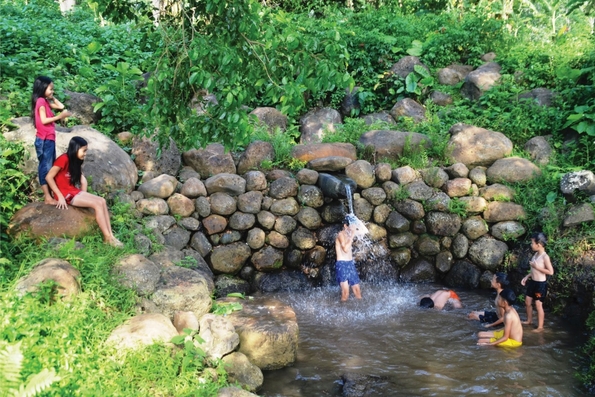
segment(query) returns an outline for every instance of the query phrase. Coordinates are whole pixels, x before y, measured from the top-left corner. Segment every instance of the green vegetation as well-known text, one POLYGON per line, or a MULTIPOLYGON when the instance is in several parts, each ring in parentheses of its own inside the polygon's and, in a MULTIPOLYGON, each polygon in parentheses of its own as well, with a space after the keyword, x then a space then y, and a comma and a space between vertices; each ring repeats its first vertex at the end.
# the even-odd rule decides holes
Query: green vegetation
MULTIPOLYGON (((374 163, 383 161, 358 143, 364 131, 383 129, 424 133, 433 142, 428 148, 414 148, 407 144, 402 157, 390 165, 420 168, 447 164, 445 151, 451 125, 461 122, 501 132, 510 138, 519 154, 531 137, 548 135, 557 154, 534 181, 516 186, 516 201, 527 209, 526 230, 542 230, 552 238, 548 249, 557 270, 551 285, 562 303, 575 279, 592 280, 590 273, 571 264, 583 252, 595 249, 595 231, 588 227, 561 228, 562 217, 568 204, 559 191, 560 176, 570 171, 595 168, 595 47, 591 19, 584 14, 593 7, 593 0, 526 0, 504 8, 501 2, 461 2, 426 0, 354 0, 352 9, 339 0, 278 0, 272 7, 253 0, 186 0, 182 8, 165 8, 157 25, 148 1, 81 1, 73 11, 62 16, 54 0, 0 0, 0 131, 13 129, 12 117, 28 116, 31 86, 36 75, 48 75, 55 80, 57 97, 63 99, 65 90, 93 93, 102 99, 95 107, 103 115, 96 128, 111 136, 126 130, 138 135, 154 135, 161 143, 172 137, 180 148, 198 147, 217 141, 231 150, 242 149, 258 138, 272 143, 276 157, 260 165, 264 169, 280 167, 298 171, 304 164, 290 157, 292 147, 299 141, 298 117, 317 106, 339 108, 347 90, 353 90, 359 104, 339 127, 325 135, 325 142, 350 142, 357 147, 358 157, 374 163), (460 96, 461 85, 443 86, 435 77, 438 70, 453 63, 480 66, 480 55, 495 51, 503 79, 475 103, 460 96), (411 98, 426 106, 426 120, 420 123, 402 117, 394 124, 366 125, 359 116, 392 108, 398 99, 411 98), (269 132, 254 122, 248 111, 257 106, 273 106, 289 117, 288 131, 269 132), (430 70, 420 67, 404 78, 389 72, 393 64, 406 55, 416 55, 430 70), (530 100, 518 99, 520 94, 541 86, 555 91, 552 106, 538 107, 530 100), (439 108, 428 98, 434 89, 452 95, 453 105, 439 108)), ((105 249, 97 237, 85 239, 86 250, 75 250, 73 242, 58 248, 26 241, 10 241, 5 233, 9 218, 33 197, 31 178, 21 171, 25 150, 0 136, 0 179, 3 183, 0 212, 0 356, 14 357, 0 395, 29 387, 46 395, 93 394, 92 385, 103 395, 212 395, 227 381, 219 363, 206 362, 201 352, 183 342, 173 355, 167 346, 157 345, 122 356, 102 344, 109 332, 133 313, 135 295, 114 282, 109 271, 120 252, 105 249), (41 259, 50 256, 68 260, 82 272, 83 293, 68 303, 54 298, 54 287, 46 284, 36 296, 16 297, 13 284, 41 259)), ((116 205, 112 224, 118 236, 132 246, 131 222, 124 206, 116 205)), ((595 386, 595 365, 591 364, 580 375, 587 386, 595 386)), ((595 343, 593 338, 586 347, 586 355, 594 362, 595 343)), ((453 199, 450 211, 464 215, 465 209, 453 199)), ((233 304, 213 309, 224 313, 235 308, 233 304)), ((407 198, 405 190, 395 193, 395 201, 407 198)), ((183 260, 181 266, 193 266, 192 260, 183 260)))

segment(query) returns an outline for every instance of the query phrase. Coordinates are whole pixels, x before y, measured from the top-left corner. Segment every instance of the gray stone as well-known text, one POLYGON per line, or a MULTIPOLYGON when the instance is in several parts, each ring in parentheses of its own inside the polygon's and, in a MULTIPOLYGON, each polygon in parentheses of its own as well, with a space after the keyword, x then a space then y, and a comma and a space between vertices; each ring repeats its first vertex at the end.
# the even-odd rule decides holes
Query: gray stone
POLYGON ((240 157, 237 166, 237 173, 241 175, 249 171, 259 169, 264 161, 273 161, 275 157, 275 152, 273 146, 270 142, 266 142, 257 140, 250 143, 240 157))
POLYGON ((283 252, 280 250, 270 246, 266 246, 252 255, 251 261, 257 271, 264 272, 279 270, 283 265, 283 252))
POLYGON ((385 225, 389 231, 395 233, 408 231, 410 226, 410 222, 406 218, 396 211, 392 211, 389 215, 385 223, 385 225))
POLYGON ((382 204, 374 208, 373 217, 374 222, 378 224, 384 224, 389 216, 392 209, 388 204, 382 204))
POLYGON ((395 121, 389 113, 385 111, 381 111, 381 112, 369 114, 361 117, 363 118, 366 125, 371 125, 377 123, 397 124, 396 123, 395 121))
POLYGON ((402 282, 423 283, 434 282, 436 278, 436 272, 433 264, 421 257, 411 261, 411 262, 403 268, 400 274, 400 278, 402 282))
POLYGON ((225 216, 233 214, 237 209, 237 202, 235 198, 225 193, 219 192, 212 194, 209 198, 211 209, 211 213, 225 216))
POLYGON ((305 168, 302 168, 301 170, 297 172, 296 177, 296 178, 301 185, 315 185, 318 179, 318 172, 316 171, 305 168))
POLYGON ((436 268, 439 272, 444 274, 449 272, 451 269, 454 259, 453 254, 449 251, 440 251, 436 256, 436 268))
POLYGON ((546 88, 540 87, 541 88, 536 88, 530 91, 519 94, 518 97, 519 100, 528 100, 534 102, 536 105, 548 107, 552 105, 552 101, 555 96, 554 92, 546 88))
POLYGON ((273 133, 277 128, 282 132, 286 131, 288 119, 286 115, 285 115, 275 108, 271 107, 258 107, 249 113, 257 118, 260 124, 266 126, 269 132, 273 133))
POLYGON ((263 375, 261 370, 256 365, 252 364, 244 354, 239 352, 233 352, 230 354, 225 356, 222 360, 225 366, 229 383, 238 383, 243 387, 250 391, 257 391, 263 385, 263 375))
POLYGON ((577 226, 583 223, 587 222, 591 222, 595 220, 595 212, 593 209, 593 205, 589 203, 584 203, 582 204, 574 205, 567 211, 564 217, 563 224, 564 227, 570 227, 577 226))
POLYGON ((421 236, 416 240, 415 244, 415 248, 421 255, 428 256, 433 256, 437 255, 440 251, 440 244, 437 238, 430 236, 426 234, 421 236))
POLYGON ((18 280, 15 288, 20 296, 24 295, 28 293, 38 292, 41 284, 52 280, 56 285, 56 292, 63 298, 68 299, 75 295, 78 295, 81 291, 79 282, 81 275, 78 269, 77 269, 68 262, 61 259, 53 258, 46 258, 36 264, 28 275, 18 280))
MULTIPOLYGON (((289 245, 289 241, 287 237, 286 236, 275 231, 271 231, 266 238, 266 242, 271 246, 275 248, 282 249, 286 249, 289 245)), ((254 266, 258 269, 257 270, 262 271, 262 270, 257 268, 259 267, 258 266, 254 266)))
POLYGON ((443 169, 439 167, 433 167, 429 168, 420 170, 423 180, 428 186, 439 189, 443 187, 444 184, 448 181, 449 177, 447 173, 443 169))
POLYGON ((194 231, 195 231, 199 230, 200 226, 200 221, 197 219, 190 217, 185 217, 187 218, 183 218, 178 222, 178 226, 179 226, 187 230, 194 231))
POLYGON ((293 178, 287 177, 283 177, 274 181, 270 184, 269 191, 269 196, 275 199, 284 199, 288 197, 293 197, 297 195, 299 187, 297 181, 293 178))
POLYGON ((461 94, 471 100, 478 100, 483 94, 494 86, 500 80, 501 76, 500 71, 501 67, 497 64, 493 62, 488 62, 468 74, 465 78, 463 86, 461 90, 461 94))
POLYGON ((430 200, 434 196, 435 192, 432 188, 428 186, 422 181, 418 181, 407 184, 404 187, 408 193, 409 198, 413 200, 420 201, 430 200))
POLYGON ((526 142, 524 146, 524 150, 529 154, 531 158, 536 164, 541 165, 545 165, 549 163, 550 158, 553 154, 553 150, 549 143, 547 138, 543 136, 537 136, 530 139, 526 142))
POLYGON ((302 204, 313 208, 317 208, 321 207, 324 203, 324 197, 321 190, 317 187, 312 185, 301 185, 297 197, 298 201, 302 204))
POLYGON ((452 163, 462 163, 468 166, 489 166, 497 160, 509 155, 512 153, 513 147, 511 140, 501 133, 461 123, 457 123, 451 127, 449 131, 451 137, 447 145, 446 152, 452 163))
POLYGON ((431 95, 430 93, 430 98, 436 105, 441 106, 447 106, 453 104, 453 99, 451 95, 438 91, 432 91, 431 95))
POLYGON ((347 177, 355 181, 357 185, 360 189, 366 189, 372 186, 375 182, 375 175, 373 166, 368 162, 364 160, 358 160, 345 167, 345 173, 347 177))
POLYGON ((397 267, 401 268, 407 265, 411 259, 411 252, 409 249, 405 248, 399 248, 401 249, 391 250, 390 255, 390 257, 391 261, 397 265, 397 267))
POLYGON ((238 197, 237 206, 240 211, 251 214, 256 214, 260 212, 262 203, 263 196, 262 192, 258 191, 250 191, 239 196, 238 197))
POLYGON ((199 335, 202 340, 198 345, 205 353, 208 358, 215 359, 220 359, 224 356, 234 351, 239 346, 239 335, 235 332, 235 328, 229 319, 209 313, 207 313, 200 318, 199 323, 199 335))
POLYGON ((206 197, 198 197, 195 201, 195 208, 197 212, 198 216, 205 218, 211 215, 211 208, 209 199, 206 197))
POLYGON ((469 173, 469 177, 472 181, 475 184, 479 187, 483 187, 485 186, 487 181, 486 168, 481 166, 475 166, 469 173))
POLYGON ((401 200, 394 203, 394 206, 397 211, 406 217, 411 220, 417 220, 421 219, 425 216, 425 212, 422 204, 416 201, 409 199, 404 199, 406 200, 401 200))
POLYGON ((426 222, 429 232, 435 235, 442 236, 455 236, 461 227, 461 218, 456 214, 452 214, 441 212, 433 211, 428 213, 426 217, 426 222))
POLYGON ((254 228, 249 231, 246 240, 247 244, 253 249, 258 249, 262 247, 264 245, 265 241, 265 234, 263 230, 258 228, 254 228))
POLYGON ((488 226, 486 222, 480 216, 477 216, 466 219, 463 223, 461 230, 470 240, 475 240, 480 237, 488 233, 488 226))
POLYGON ((217 298, 225 297, 229 294, 236 293, 240 293, 245 295, 250 292, 250 285, 248 281, 238 278, 227 275, 218 275, 215 280, 215 289, 217 298))
POLYGON ((167 203, 170 210, 170 214, 174 216, 187 217, 191 215, 195 210, 194 202, 187 197, 178 193, 174 193, 172 196, 167 199, 167 203))
POLYGON ((155 197, 165 199, 169 197, 174 193, 178 183, 175 177, 167 174, 163 174, 149 181, 142 184, 138 189, 143 195, 147 198, 155 197))
POLYGON ((136 349, 142 346, 150 345, 156 343, 170 343, 171 339, 179 334, 170 319, 161 313, 146 313, 131 318, 124 324, 119 326, 111 333, 106 342, 109 345, 115 346, 117 350, 130 349, 136 349))
POLYGON ((448 211, 450 204, 451 199, 446 193, 442 192, 435 192, 425 203, 426 210, 431 211, 439 211, 443 212, 448 211))
POLYGON ((452 242, 452 251, 455 258, 463 258, 467 255, 469 247, 469 240, 462 233, 458 233, 454 238, 452 242))
POLYGON ((267 189, 267 184, 266 177, 264 173, 260 171, 249 171, 243 176, 246 181, 246 191, 261 191, 267 189))
POLYGON ((459 83, 464 80, 469 73, 473 70, 473 66, 465 65, 453 64, 445 68, 438 70, 437 74, 439 83, 443 85, 455 85, 459 83))
POLYGON ((209 312, 212 304, 211 298, 212 288, 212 281, 202 272, 176 266, 171 266, 163 269, 160 280, 155 291, 151 297, 151 299, 157 306, 163 314, 171 318, 177 311, 192 311, 198 319, 203 315, 209 312))
POLYGON ((504 185, 500 184, 493 184, 479 189, 480 196, 484 198, 488 201, 512 201, 514 197, 514 190, 504 185))
POLYGON ((210 196, 215 193, 220 192, 226 193, 233 196, 237 196, 246 192, 246 180, 238 175, 234 174, 226 173, 220 173, 216 175, 209 178, 205 181, 205 186, 210 196))
POLYGON ((154 171, 157 175, 166 174, 176 176, 181 164, 181 154, 172 138, 168 140, 169 145, 161 147, 157 140, 146 137, 135 136, 132 141, 132 145, 131 154, 138 169, 144 171, 154 171))
POLYGON ((305 227, 312 230, 317 229, 321 226, 322 220, 319 214, 315 209, 308 207, 304 207, 299 212, 296 217, 297 221, 305 227))
POLYGON ((300 207, 296 200, 292 197, 288 198, 279 200, 275 200, 271 206, 270 210, 273 214, 278 216, 287 215, 291 215, 291 216, 295 215, 300 211, 300 207))
POLYGON ((298 248, 303 250, 307 250, 313 248, 316 244, 316 237, 311 231, 307 229, 302 227, 298 227, 298 229, 292 233, 291 239, 294 245, 298 248))
POLYGON ((185 181, 180 192, 183 195, 189 198, 195 198, 208 195, 203 182, 196 178, 192 177, 185 181))
POLYGON ((450 287, 454 287, 474 289, 478 287, 481 271, 478 267, 467 261, 463 260, 457 260, 454 264, 444 279, 445 284, 450 287))
POLYGON ((403 56, 397 63, 393 64, 390 70, 391 73, 395 74, 404 79, 411 73, 414 72, 416 65, 421 66, 429 72, 429 68, 421 62, 419 58, 415 56, 403 56))
POLYGON ((275 223, 276 217, 271 213, 267 211, 260 211, 257 215, 257 220, 260 225, 265 229, 268 230, 272 229, 275 225, 275 223))
POLYGON ((300 140, 301 144, 321 142, 324 135, 325 130, 331 131, 335 131, 335 124, 341 124, 342 120, 338 111, 328 108, 324 108, 320 109, 316 109, 312 110, 300 118, 300 131, 301 135, 300 140))
POLYGON ((426 112, 425 108, 414 100, 410 98, 405 98, 398 101, 393 107, 390 111, 390 113, 393 119, 397 120, 401 117, 405 117, 413 119, 414 122, 419 123, 426 120, 426 112))
POLYGON ((372 130, 361 135, 359 142, 365 147, 371 146, 375 153, 376 157, 380 159, 384 158, 392 160, 398 160, 403 154, 403 150, 406 145, 412 150, 416 150, 420 148, 426 148, 431 146, 431 140, 425 135, 417 133, 386 130, 372 130))
POLYGON ((526 213, 524 209, 521 205, 513 203, 505 202, 489 202, 483 216, 486 221, 489 222, 513 221, 525 219, 526 213))
POLYGON ((160 198, 152 197, 153 198, 143 199, 139 200, 136 204, 136 209, 143 214, 148 215, 165 215, 169 213, 169 208, 165 200, 160 198))
POLYGON ((344 169, 354 161, 348 157, 332 156, 321 158, 311 160, 307 163, 307 167, 311 169, 319 172, 324 171, 340 171, 344 169))
POLYGON ((214 271, 219 273, 232 274, 236 274, 251 256, 251 251, 249 246, 241 241, 227 245, 214 247, 211 256, 211 264, 214 271))
POLYGON ((368 222, 371 218, 374 210, 374 206, 369 203, 365 198, 358 197, 353 199, 353 204, 354 213, 361 221, 368 222))
POLYGON ((176 225, 163 233, 163 237, 165 238, 165 244, 173 247, 180 250, 186 247, 190 240, 191 235, 190 231, 189 231, 176 225))
POLYGON ((569 195, 573 194, 575 190, 578 190, 584 192, 588 195, 592 195, 595 194, 595 175, 593 172, 586 170, 581 170, 583 171, 571 172, 563 175, 560 184, 560 188, 563 193, 569 195))
POLYGON ((392 172, 391 165, 387 163, 377 163, 375 168, 375 172, 376 180, 380 183, 382 183, 390 180, 392 175, 392 172))
POLYGON ((490 230, 490 233, 496 238, 503 241, 515 240, 517 239, 526 233, 526 229, 521 223, 513 221, 503 221, 505 222, 500 222, 493 225, 490 230))
POLYGON ((541 175, 541 170, 533 163, 526 159, 518 157, 510 157, 496 160, 487 170, 487 180, 492 183, 501 182, 513 183, 529 181, 541 175))
POLYGON ((391 180, 401 185, 405 185, 413 182, 421 180, 421 176, 420 173, 409 166, 403 166, 393 170, 391 176, 391 180))
POLYGON ((247 230, 253 227, 255 223, 256 219, 255 220, 255 215, 251 214, 243 213, 239 211, 232 214, 229 220, 229 228, 236 230, 247 230))
POLYGON ((468 254, 470 259, 481 268, 485 270, 495 271, 500 264, 501 264, 508 249, 507 243, 485 236, 473 242, 470 247, 468 254))
POLYGON ((212 246, 205 235, 201 232, 197 232, 193 234, 190 243, 190 247, 197 251, 203 258, 207 256, 212 250, 212 246))
POLYGON ((449 176, 451 178, 467 178, 469 173, 469 171, 468 167, 464 164, 460 162, 453 164, 445 169, 445 171, 449 176))
POLYGON ((194 149, 184 152, 182 156, 184 163, 190 166, 198 172, 203 177, 210 177, 222 173, 236 174, 236 167, 230 152, 225 153, 225 148, 220 144, 209 144, 205 149, 194 149))

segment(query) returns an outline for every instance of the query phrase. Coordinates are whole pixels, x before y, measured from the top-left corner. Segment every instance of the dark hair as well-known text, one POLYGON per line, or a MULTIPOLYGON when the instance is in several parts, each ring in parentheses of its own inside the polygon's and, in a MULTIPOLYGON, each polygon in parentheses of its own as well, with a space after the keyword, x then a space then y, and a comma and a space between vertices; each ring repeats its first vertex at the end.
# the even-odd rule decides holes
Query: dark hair
POLYGON ((496 278, 496 282, 500 284, 503 288, 509 285, 509 281, 507 278, 507 274, 502 272, 496 272, 495 274, 496 278))
POLYGON ((68 170, 70 174, 70 181, 73 186, 79 186, 81 178, 82 172, 82 166, 83 160, 78 158, 78 153, 79 149, 88 145, 87 141, 83 137, 76 136, 70 139, 67 151, 67 155, 69 162, 68 170))
POLYGON ((541 245, 544 247, 546 246, 547 242, 547 238, 544 233, 540 232, 536 233, 534 233, 531 235, 531 239, 535 241, 536 243, 541 245))
POLYGON ((53 82, 51 78, 44 76, 38 76, 34 82, 31 100, 31 116, 33 124, 35 125, 35 117, 36 117, 35 113, 36 103, 39 98, 45 98, 45 93, 49 85, 53 82))
POLYGON ((504 288, 500 293, 500 297, 506 301, 509 305, 513 305, 516 300, 516 296, 514 292, 509 288, 504 288))
POLYGON ((352 214, 347 214, 343 219, 342 224, 348 226, 349 226, 354 223, 353 220, 354 215, 352 214))
POLYGON ((431 298, 427 297, 423 298, 422 298, 420 302, 420 306, 423 308, 433 308, 434 306, 434 302, 431 298))

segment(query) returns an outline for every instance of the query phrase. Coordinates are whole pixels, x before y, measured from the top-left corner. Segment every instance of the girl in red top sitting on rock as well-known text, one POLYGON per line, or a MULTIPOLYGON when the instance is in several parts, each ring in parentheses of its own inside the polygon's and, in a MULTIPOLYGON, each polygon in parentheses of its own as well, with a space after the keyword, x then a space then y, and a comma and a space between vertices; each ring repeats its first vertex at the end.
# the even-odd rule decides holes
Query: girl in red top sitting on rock
POLYGON ((113 234, 111 227, 108 209, 105 199, 87 192, 87 181, 82 172, 82 165, 88 149, 87 141, 81 137, 75 136, 70 140, 67 153, 63 154, 57 158, 47 175, 46 180, 57 201, 57 208, 62 209, 67 209, 69 205, 94 209, 98 225, 104 236, 104 241, 109 244, 115 247, 122 247, 123 245, 113 234))

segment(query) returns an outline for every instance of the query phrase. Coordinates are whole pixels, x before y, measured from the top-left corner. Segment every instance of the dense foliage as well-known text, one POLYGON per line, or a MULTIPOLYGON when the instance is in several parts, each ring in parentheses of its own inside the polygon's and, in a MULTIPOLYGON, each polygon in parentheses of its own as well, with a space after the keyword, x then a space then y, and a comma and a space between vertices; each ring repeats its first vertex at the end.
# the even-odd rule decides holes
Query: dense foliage
MULTIPOLYGON (((64 97, 64 90, 93 93, 102 99, 95 107, 103 115, 96 128, 109 135, 124 131, 155 136, 161 142, 172 136, 182 148, 199 147, 211 142, 220 142, 230 149, 241 149, 256 138, 272 141, 277 159, 262 165, 263 169, 281 166, 296 170, 304 165, 288 156, 299 135, 297 119, 313 107, 338 107, 348 91, 354 90, 360 106, 325 141, 357 142, 366 130, 387 128, 428 134, 434 146, 424 151, 407 150, 395 166, 407 164, 420 168, 432 164, 445 165, 444 150, 452 124, 462 122, 502 132, 514 142, 516 155, 525 156, 524 143, 533 136, 549 135, 558 155, 542 170, 542 176, 530 183, 513 187, 529 215, 524 226, 556 237, 548 249, 557 270, 551 284, 562 304, 579 269, 570 264, 582 252, 595 249, 595 232, 590 228, 561 229, 562 216, 569 203, 559 192, 560 175, 573 170, 595 169, 595 51, 592 20, 581 11, 593 1, 567 1, 474 2, 438 0, 351 0, 281 0, 263 3, 250 0, 187 0, 184 7, 167 7, 161 10, 159 24, 154 23, 149 2, 141 0, 100 0, 84 2, 63 16, 53 0, 0 0, 0 130, 12 129, 11 117, 28 116, 31 85, 37 74, 54 78, 59 99, 64 97), (437 69, 456 63, 479 66, 481 54, 496 51, 503 73, 501 82, 475 103, 460 96, 460 86, 441 86, 435 77, 437 69), (427 106, 427 121, 398 120, 396 126, 367 125, 357 116, 391 108, 395 102, 408 96, 427 106), (290 118, 289 131, 270 133, 255 125, 248 111, 257 106, 274 106, 290 118), (517 98, 521 92, 542 86, 556 91, 553 107, 542 107, 517 98), (387 72, 404 55, 416 55, 431 71, 420 68, 404 79, 387 72), (440 109, 427 98, 433 88, 452 95, 455 104, 440 109)), ((102 384, 101 395, 196 395, 212 395, 227 380, 217 363, 206 363, 200 353, 188 347, 170 355, 165 346, 154 346, 122 358, 101 343, 113 328, 133 312, 134 296, 112 281, 109 270, 116 257, 95 239, 88 239, 83 253, 70 244, 58 249, 29 242, 10 242, 4 234, 9 218, 33 196, 30 177, 20 172, 24 149, 0 137, 0 180, 4 181, 0 201, 0 302, 0 355, 23 353, 23 366, 13 364, 9 387, 17 387, 31 375, 43 375, 37 386, 48 386, 50 395, 93 394, 92 385, 102 384), (65 258, 82 270, 84 293, 71 302, 53 301, 51 285, 35 296, 15 297, 12 287, 39 259, 49 256, 65 258), (216 367, 219 375, 207 379, 196 376, 207 364, 216 367), (199 358, 188 367, 188 356, 199 358)), ((130 240, 125 209, 115 206, 113 223, 119 237, 130 240)), ((595 385, 595 364, 581 371, 585 385, 595 385)), ((365 148, 357 147, 360 158, 379 162, 365 148)), ((587 357, 595 358, 595 338, 585 347, 587 357)), ((451 208, 464 216, 465 208, 451 208)))

